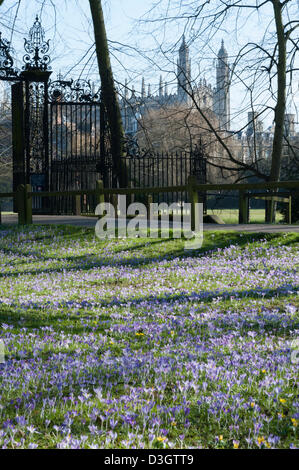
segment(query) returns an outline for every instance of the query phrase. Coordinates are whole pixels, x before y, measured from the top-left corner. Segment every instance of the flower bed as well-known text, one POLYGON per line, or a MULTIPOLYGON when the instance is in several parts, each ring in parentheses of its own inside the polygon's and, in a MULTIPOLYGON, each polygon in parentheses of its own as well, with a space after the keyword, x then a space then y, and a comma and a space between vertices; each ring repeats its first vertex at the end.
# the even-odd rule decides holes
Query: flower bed
POLYGON ((205 234, 203 247, 196 252, 184 252, 182 240, 143 239, 99 241, 89 229, 35 226, 24 230, 2 226, 0 233, 0 336, 5 348, 5 362, 0 365, 0 447, 5 448, 281 448, 297 447, 299 410, 296 341, 299 337, 298 310, 298 236, 294 234, 250 234, 210 232, 205 234))

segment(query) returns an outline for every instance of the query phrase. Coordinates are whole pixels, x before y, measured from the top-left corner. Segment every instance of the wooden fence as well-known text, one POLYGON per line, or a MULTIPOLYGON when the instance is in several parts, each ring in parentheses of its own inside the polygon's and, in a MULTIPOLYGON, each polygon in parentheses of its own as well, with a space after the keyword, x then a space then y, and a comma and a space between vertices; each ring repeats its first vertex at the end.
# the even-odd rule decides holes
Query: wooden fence
MULTIPOLYGON (((213 190, 235 190, 239 191, 239 223, 247 224, 249 221, 249 200, 252 198, 257 198, 282 202, 287 203, 289 208, 287 222, 291 224, 291 197, 289 193, 283 192, 275 192, 278 188, 299 190, 299 181, 268 182, 239 184, 198 184, 195 176, 190 176, 187 185, 162 187, 132 188, 104 188, 103 181, 97 181, 96 189, 92 190, 59 191, 43 192, 32 192, 30 184, 20 185, 16 192, 6 193, 0 193, 0 198, 14 198, 18 209, 18 224, 23 225, 32 223, 32 197, 46 198, 60 196, 71 196, 75 198, 77 207, 79 207, 78 200, 81 196, 91 194, 95 195, 98 203, 105 202, 105 195, 117 195, 148 194, 148 205, 151 200, 153 194, 180 191, 187 191, 189 195, 189 200, 191 204, 191 229, 195 228, 195 205, 199 200, 198 193, 213 190), (261 190, 265 191, 269 192, 261 192, 261 190)), ((1 222, 1 210, 0 212, 0 224, 1 222)))

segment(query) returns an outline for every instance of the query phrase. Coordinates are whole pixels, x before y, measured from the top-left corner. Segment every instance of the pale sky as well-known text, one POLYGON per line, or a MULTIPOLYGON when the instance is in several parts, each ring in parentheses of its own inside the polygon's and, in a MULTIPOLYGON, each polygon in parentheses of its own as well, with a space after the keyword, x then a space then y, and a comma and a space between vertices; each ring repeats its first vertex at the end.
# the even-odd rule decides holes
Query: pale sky
MULTIPOLYGON (((0 9, 0 31, 10 41, 12 24, 15 20, 12 42, 15 52, 14 56, 20 59, 15 65, 21 66, 24 53, 23 42, 35 19, 35 15, 39 14, 46 32, 46 38, 50 40, 50 51, 54 80, 59 72, 64 76, 76 78, 80 75, 85 78, 97 81, 98 77, 93 45, 93 31, 91 26, 89 4, 88 0, 20 0, 5 0, 0 9)), ((108 0, 103 2, 107 33, 111 46, 111 57, 116 81, 124 83, 125 77, 140 92, 141 79, 144 74, 147 83, 151 83, 153 92, 158 86, 160 73, 169 83, 176 83, 174 74, 178 45, 173 46, 183 35, 183 24, 173 24, 164 30, 161 24, 138 23, 139 18, 145 19, 145 15, 152 5, 154 0, 108 0), (160 42, 164 43, 162 49, 156 50, 160 42)), ((273 15, 271 10, 264 10, 263 16, 245 21, 242 17, 238 25, 240 33, 236 37, 229 28, 234 28, 235 22, 223 28, 206 44, 201 34, 191 45, 190 50, 193 80, 206 77, 208 82, 215 86, 215 59, 223 37, 231 63, 242 45, 249 40, 256 41, 273 15)), ((244 89, 239 85, 231 88, 231 97, 232 115, 236 115, 235 126, 246 116, 247 97, 244 98, 244 89), (244 106, 244 115, 239 116, 239 109, 244 106)), ((293 79, 297 93, 295 104, 299 106, 298 95, 298 72, 293 79)), ((270 114, 264 118, 267 126, 271 124, 272 118, 270 114)), ((294 103, 288 105, 288 113, 296 111, 294 103)), ((185 33, 188 42, 193 32, 192 28, 185 33)), ((266 98, 264 94, 258 97, 261 106, 266 98)))

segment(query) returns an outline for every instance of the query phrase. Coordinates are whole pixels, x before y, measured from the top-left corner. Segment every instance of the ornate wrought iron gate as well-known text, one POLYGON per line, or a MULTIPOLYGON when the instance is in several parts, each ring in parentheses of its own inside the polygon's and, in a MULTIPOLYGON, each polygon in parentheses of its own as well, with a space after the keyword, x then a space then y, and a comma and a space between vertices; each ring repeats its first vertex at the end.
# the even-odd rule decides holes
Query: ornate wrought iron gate
MULTIPOLYGON (((25 42, 25 48, 24 65, 21 71, 14 68, 10 48, 10 43, 0 36, 0 79, 12 82, 12 135, 13 157, 13 191, 21 184, 31 183, 34 191, 49 189, 50 174, 48 152, 48 110, 47 99, 49 78, 51 73, 48 69, 50 59, 47 53, 49 49, 49 42, 45 41, 43 29, 37 17, 25 42)), ((46 210, 45 202, 36 197, 33 203, 35 212, 46 210)))
MULTIPOLYGON (((10 48, 10 43, 0 37, 0 80, 12 81, 13 188, 14 192, 20 184, 30 183, 34 192, 43 191, 65 191, 75 189, 94 189, 97 179, 103 178, 108 187, 111 177, 111 169, 109 149, 109 134, 104 111, 101 100, 100 92, 93 92, 90 82, 82 80, 65 81, 60 78, 55 81, 50 81, 50 59, 48 55, 49 45, 37 16, 25 44, 24 66, 21 71, 14 68, 10 48)), ((73 213, 75 204, 74 198, 37 198, 33 199, 33 213, 73 213)), ((95 202, 91 196, 82 198, 81 211, 94 211, 95 202)))
MULTIPOLYGON (((109 130, 100 91, 95 91, 89 81, 81 80, 64 80, 60 77, 54 81, 50 81, 51 72, 49 66, 50 59, 48 55, 49 43, 45 41, 44 31, 37 17, 25 43, 24 67, 22 71, 15 70, 10 52, 10 44, 0 37, 0 79, 12 81, 13 161, 13 189, 22 184, 30 183, 34 192, 43 191, 59 191, 95 189, 97 179, 103 179, 105 187, 113 187, 113 177, 109 130)), ((128 151, 125 160, 128 169, 131 186, 152 186, 185 185, 190 174, 196 174, 199 182, 205 183, 206 168, 201 148, 191 152, 176 154, 140 154, 128 151)), ((33 213, 71 214, 79 210, 74 197, 41 198, 35 197, 33 201, 33 213)), ((96 205, 95 197, 87 195, 81 197, 80 212, 94 213, 96 205)), ((159 201, 187 201, 187 194, 167 193, 159 195, 159 201)))
MULTIPOLYGON (((108 187, 111 167, 109 148, 109 139, 107 139, 107 126, 104 109, 101 99, 100 92, 95 93, 89 82, 82 80, 70 81, 56 80, 50 84, 48 96, 49 118, 49 159, 51 172, 50 181, 51 189, 55 191, 61 191, 81 189, 95 189, 97 179, 104 179, 108 187)), ((74 213, 74 198, 54 198, 52 209, 59 213, 74 213)), ((81 212, 94 212, 96 201, 94 196, 86 195, 81 200, 81 212)))

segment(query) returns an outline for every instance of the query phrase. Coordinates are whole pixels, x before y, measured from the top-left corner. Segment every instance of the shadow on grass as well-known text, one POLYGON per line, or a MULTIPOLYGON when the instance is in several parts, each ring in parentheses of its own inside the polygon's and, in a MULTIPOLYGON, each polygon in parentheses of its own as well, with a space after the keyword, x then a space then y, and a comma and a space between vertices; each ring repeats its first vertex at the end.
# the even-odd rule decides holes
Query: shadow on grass
MULTIPOLYGON (((0 242, 0 250, 8 255, 11 254, 23 256, 34 255, 40 260, 57 262, 61 261, 70 263, 69 266, 56 267, 43 269, 42 268, 19 271, 10 271, 0 273, 0 278, 15 277, 22 275, 33 275, 60 272, 68 272, 76 270, 86 271, 94 268, 107 267, 120 267, 125 266, 132 267, 149 265, 153 263, 175 259, 185 259, 197 257, 206 254, 208 255, 214 252, 219 248, 223 249, 235 244, 239 249, 250 243, 255 242, 266 238, 269 242, 281 237, 281 234, 270 234, 260 233, 250 234, 244 233, 240 237, 240 233, 230 232, 217 232, 206 234, 203 245, 200 249, 194 250, 184 250, 184 241, 181 241, 180 246, 169 250, 165 253, 157 254, 154 253, 149 256, 136 256, 130 259, 124 257, 122 258, 114 259, 113 255, 125 252, 137 252, 142 249, 154 247, 156 245, 164 247, 171 242, 176 242, 178 239, 147 239, 141 243, 128 247, 113 248, 113 252, 111 255, 103 254, 102 258, 98 255, 94 255, 92 260, 90 255, 67 256, 63 257, 51 256, 46 256, 36 252, 24 253, 20 250, 16 249, 1 247, 1 239, 0 242)), ((299 235, 288 242, 294 245, 299 239, 299 235)), ((26 259, 20 263, 26 263, 26 259)), ((105 246, 103 242, 98 242, 101 244, 105 246)))
MULTIPOLYGON (((131 309, 134 308, 138 309, 142 305, 143 309, 148 306, 144 303, 150 303, 150 307, 157 309, 164 308, 166 303, 172 309, 176 302, 183 302, 188 309, 188 303, 211 303, 216 299, 219 301, 226 301, 232 298, 236 301, 261 298, 270 299, 275 299, 288 297, 293 291, 294 295, 298 290, 298 286, 287 285, 274 289, 266 289, 258 288, 241 291, 228 291, 222 292, 219 290, 213 291, 191 292, 193 293, 184 292, 174 295, 173 294, 156 296, 130 297, 123 299, 104 300, 97 305, 84 301, 81 311, 78 306, 79 302, 75 301, 71 301, 61 302, 56 306, 50 302, 44 303, 24 304, 20 303, 8 306, 0 303, 0 322, 7 322, 16 326, 16 328, 21 328, 26 325, 26 328, 38 328, 50 325, 55 326, 64 331, 68 329, 75 333, 85 332, 88 328, 91 332, 92 326, 76 325, 71 325, 72 321, 76 323, 85 318, 89 320, 93 318, 97 318, 97 332, 105 331, 109 327, 110 317, 109 313, 102 314, 97 309, 104 308, 115 308, 113 307, 126 308, 129 304, 131 309), (22 324, 16 325, 21 319, 25 320, 22 324), (76 309, 78 313, 72 313, 72 309, 76 309), (55 308, 60 308, 56 312, 55 308), (64 313, 61 309, 65 309, 64 313), (93 313, 97 313, 96 317, 93 313)), ((124 314, 123 321, 127 320, 124 314)))

